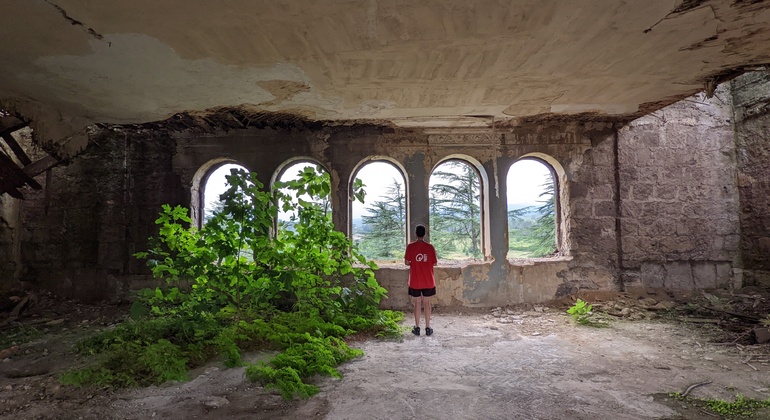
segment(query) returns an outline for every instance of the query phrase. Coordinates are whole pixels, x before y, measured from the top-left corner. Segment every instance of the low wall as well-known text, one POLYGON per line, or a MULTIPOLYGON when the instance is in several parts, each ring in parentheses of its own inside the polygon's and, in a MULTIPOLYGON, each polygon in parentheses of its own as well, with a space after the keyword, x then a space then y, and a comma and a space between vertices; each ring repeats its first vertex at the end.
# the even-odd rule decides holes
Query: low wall
MULTIPOLYGON (((437 286, 437 294, 431 302, 442 307, 491 307, 511 305, 522 303, 537 303, 553 299, 559 295, 559 288, 565 284, 560 274, 568 269, 569 258, 553 258, 503 264, 507 273, 506 280, 502 282, 492 281, 489 274, 495 265, 491 262, 440 264, 434 270, 437 286)), ((395 264, 381 265, 375 276, 380 284, 388 290, 388 298, 382 301, 382 307, 393 309, 408 309, 413 305, 407 294, 408 266, 395 264)))

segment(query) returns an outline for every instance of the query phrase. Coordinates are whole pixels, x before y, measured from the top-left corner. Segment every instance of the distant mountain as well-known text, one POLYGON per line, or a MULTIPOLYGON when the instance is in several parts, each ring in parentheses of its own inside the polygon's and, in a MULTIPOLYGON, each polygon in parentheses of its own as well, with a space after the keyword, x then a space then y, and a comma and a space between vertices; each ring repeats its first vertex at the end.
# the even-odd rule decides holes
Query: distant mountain
POLYGON ((508 210, 515 210, 531 206, 538 207, 542 204, 540 203, 508 203, 508 210))

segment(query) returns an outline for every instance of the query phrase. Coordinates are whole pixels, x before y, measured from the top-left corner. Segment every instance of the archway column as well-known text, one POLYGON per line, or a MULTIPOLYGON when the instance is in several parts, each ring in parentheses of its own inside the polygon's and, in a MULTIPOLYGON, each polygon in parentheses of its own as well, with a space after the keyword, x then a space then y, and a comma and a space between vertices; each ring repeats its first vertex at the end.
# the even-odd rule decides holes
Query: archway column
POLYGON ((345 234, 348 238, 352 237, 352 228, 349 217, 352 213, 352 203, 350 199, 350 187, 348 182, 352 171, 348 168, 337 167, 332 165, 332 169, 330 173, 331 188, 332 194, 330 195, 332 212, 332 220, 335 230, 339 231, 345 234))
POLYGON ((487 242, 483 244, 486 258, 491 257, 500 262, 506 258, 508 251, 508 231, 507 208, 507 185, 505 173, 500 173, 500 168, 507 168, 506 164, 509 160, 499 159, 496 166, 490 161, 483 164, 483 168, 487 174, 486 178, 489 180, 489 187, 484 189, 486 196, 482 198, 482 211, 487 212, 486 217, 481 217, 484 224, 483 231, 487 233, 481 237, 487 242), (497 176, 495 174, 495 169, 499 170, 497 176))
POLYGON ((408 243, 415 239, 413 231, 415 226, 419 224, 425 225, 428 231, 425 239, 430 240, 430 228, 429 189, 430 163, 426 161, 424 153, 418 152, 408 158, 404 163, 407 175, 408 213, 408 217, 406 229, 408 233, 408 243))

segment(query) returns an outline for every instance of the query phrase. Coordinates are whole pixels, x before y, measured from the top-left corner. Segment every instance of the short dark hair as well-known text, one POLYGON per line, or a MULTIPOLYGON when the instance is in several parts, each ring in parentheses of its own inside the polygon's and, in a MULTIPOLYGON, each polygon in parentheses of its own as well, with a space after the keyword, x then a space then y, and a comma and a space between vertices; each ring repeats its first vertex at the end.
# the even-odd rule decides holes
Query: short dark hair
POLYGON ((426 232, 426 229, 424 225, 420 224, 421 225, 417 225, 415 231, 417 237, 420 238, 424 237, 426 232))

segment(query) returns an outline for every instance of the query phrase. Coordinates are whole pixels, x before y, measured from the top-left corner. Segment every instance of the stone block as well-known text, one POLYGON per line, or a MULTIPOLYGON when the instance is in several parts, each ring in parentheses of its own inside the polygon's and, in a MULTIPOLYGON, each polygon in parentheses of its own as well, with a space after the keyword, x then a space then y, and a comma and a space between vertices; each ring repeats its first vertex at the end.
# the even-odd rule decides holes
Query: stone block
POLYGON ((694 286, 693 273, 691 265, 689 262, 684 262, 679 261, 675 262, 670 262, 665 264, 666 278, 665 276, 664 287, 672 289, 693 290, 694 286))
POLYGON ((651 196, 653 192, 653 186, 648 184, 635 184, 632 188, 633 195, 633 199, 640 201, 648 200, 651 196))
POLYGON ((676 199, 677 195, 678 188, 676 185, 668 184, 664 184, 660 185, 655 185, 655 191, 654 196, 659 199, 666 200, 672 200, 676 199))
POLYGON ((666 274, 666 270, 662 264, 652 263, 642 263, 640 272, 641 282, 644 287, 659 288, 664 287, 666 274))
POLYGON ((578 182, 574 182, 569 184, 569 192, 571 199, 582 198, 588 196, 589 188, 586 184, 578 182))
POLYGON ((752 336, 756 344, 765 344, 770 342, 770 328, 766 327, 756 327, 752 332, 752 336))
POLYGON ((594 216, 599 217, 615 217, 616 213, 615 204, 613 201, 600 201, 594 203, 593 208, 594 216))
POLYGON ((694 283, 694 287, 697 289, 712 289, 717 287, 717 274, 715 264, 708 262, 692 262, 692 272, 694 283))
POLYGON ((624 201, 621 204, 621 215, 628 218, 637 219, 643 215, 643 211, 642 207, 639 203, 624 201))
POLYGON ((723 287, 731 285, 731 281, 735 279, 734 278, 735 271, 733 268, 731 263, 727 262, 719 262, 715 264, 716 280, 716 287, 723 287))

